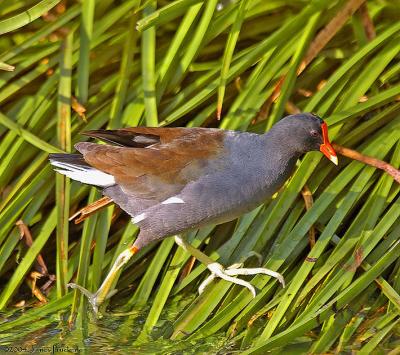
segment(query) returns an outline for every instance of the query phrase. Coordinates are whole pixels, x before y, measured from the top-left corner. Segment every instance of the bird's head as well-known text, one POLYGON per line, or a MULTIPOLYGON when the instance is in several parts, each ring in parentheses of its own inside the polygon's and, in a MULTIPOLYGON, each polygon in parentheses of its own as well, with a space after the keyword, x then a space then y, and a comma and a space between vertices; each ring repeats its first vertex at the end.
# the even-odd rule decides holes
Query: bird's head
POLYGON ((330 160, 336 165, 338 164, 338 158, 329 140, 327 124, 318 115, 311 113, 301 113, 299 114, 291 115, 284 118, 275 125, 273 129, 278 129, 286 133, 285 135, 288 141, 284 143, 289 145, 299 153, 305 153, 311 151, 320 151, 330 160))

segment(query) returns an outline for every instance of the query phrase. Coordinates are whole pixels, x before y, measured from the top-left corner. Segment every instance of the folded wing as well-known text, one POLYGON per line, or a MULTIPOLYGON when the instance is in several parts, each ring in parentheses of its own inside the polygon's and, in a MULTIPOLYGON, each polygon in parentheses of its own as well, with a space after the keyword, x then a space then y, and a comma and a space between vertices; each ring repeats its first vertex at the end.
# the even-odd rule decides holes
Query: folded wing
POLYGON ((116 197, 117 188, 109 188, 104 190, 117 203, 122 199, 121 194, 126 194, 131 198, 138 199, 142 204, 145 200, 149 205, 159 203, 166 199, 179 193, 186 184, 199 178, 205 171, 210 161, 218 159, 223 149, 224 131, 214 129, 194 128, 158 128, 139 127, 116 130, 109 130, 89 131, 84 134, 116 145, 102 145, 84 142, 75 145, 76 149, 82 154, 86 163, 96 169, 113 177, 120 190, 116 197))

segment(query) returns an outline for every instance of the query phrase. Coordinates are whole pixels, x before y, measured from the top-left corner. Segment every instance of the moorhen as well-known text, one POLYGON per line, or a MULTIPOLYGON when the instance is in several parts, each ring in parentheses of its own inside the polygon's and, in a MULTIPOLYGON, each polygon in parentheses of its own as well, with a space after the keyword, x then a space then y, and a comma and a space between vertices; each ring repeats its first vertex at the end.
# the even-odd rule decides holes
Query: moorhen
POLYGON ((117 273, 133 254, 150 243, 174 235, 177 243, 200 261, 205 264, 212 274, 205 282, 209 283, 215 276, 246 287, 255 295, 255 289, 251 284, 234 276, 262 273, 275 277, 284 285, 284 280, 281 274, 265 268, 225 268, 192 246, 181 236, 183 232, 210 224, 220 224, 234 219, 260 205, 280 188, 293 172, 297 159, 308 151, 320 151, 329 159, 337 165, 337 156, 329 141, 326 123, 315 114, 302 113, 284 117, 265 134, 258 134, 209 128, 191 128, 139 127, 114 130, 93 130, 83 134, 110 143, 106 144, 83 142, 74 145, 81 154, 50 154, 50 161, 58 172, 83 183, 96 186, 132 217, 132 222, 140 227, 140 232, 134 243, 119 255, 99 290, 94 295, 76 283, 68 286, 80 289, 88 298, 96 312, 100 304, 107 298, 117 273))

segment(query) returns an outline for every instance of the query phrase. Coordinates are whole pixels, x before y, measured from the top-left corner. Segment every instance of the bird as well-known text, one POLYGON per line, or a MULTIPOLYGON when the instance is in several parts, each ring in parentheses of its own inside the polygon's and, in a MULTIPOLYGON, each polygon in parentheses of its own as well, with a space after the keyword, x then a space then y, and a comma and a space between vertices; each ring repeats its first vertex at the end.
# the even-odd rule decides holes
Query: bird
POLYGON ((224 223, 235 219, 265 202, 281 188, 295 170, 297 160, 308 151, 321 151, 333 164, 338 164, 337 156, 329 140, 327 123, 314 113, 299 113, 282 118, 263 134, 214 128, 160 127, 138 127, 110 130, 102 129, 82 132, 87 136, 107 143, 81 142, 74 145, 79 154, 49 154, 49 160, 57 172, 79 182, 97 187, 131 217, 131 222, 139 227, 139 234, 133 243, 119 255, 97 292, 91 293, 82 286, 72 283, 68 286, 78 289, 87 296, 96 314, 99 307, 113 292, 112 288, 117 274, 132 256, 145 246, 168 237, 174 237, 177 244, 207 266, 211 274, 200 287, 200 292, 216 277, 244 286, 255 296, 255 289, 250 283, 235 276, 242 275, 266 274, 276 278, 284 285, 284 278, 280 273, 264 268, 224 267, 191 245, 184 237, 185 232, 206 226, 224 223))

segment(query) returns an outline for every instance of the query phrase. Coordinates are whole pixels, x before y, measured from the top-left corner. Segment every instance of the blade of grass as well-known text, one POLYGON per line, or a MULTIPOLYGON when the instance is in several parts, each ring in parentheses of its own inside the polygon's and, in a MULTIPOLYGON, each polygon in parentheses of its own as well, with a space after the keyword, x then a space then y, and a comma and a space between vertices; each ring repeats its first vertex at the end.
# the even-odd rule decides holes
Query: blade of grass
POLYGON ((178 69, 172 79, 169 87, 175 87, 182 79, 190 65, 197 56, 200 48, 203 42, 206 32, 209 27, 210 23, 215 11, 218 0, 207 0, 203 13, 193 37, 185 50, 183 55, 180 61, 178 69))
POLYGON ((171 20, 179 16, 184 13, 189 7, 203 1, 201 0, 177 0, 155 11, 150 13, 146 13, 144 17, 137 22, 137 31, 144 31, 154 26, 158 26, 171 20))
MULTIPOLYGON (((157 110, 156 89, 155 60, 156 44, 156 33, 154 27, 150 27, 143 32, 141 45, 142 57, 141 55, 142 68, 143 88, 145 108, 145 120, 147 126, 155 127, 158 126, 158 115, 157 110)), ((154 12, 156 8, 156 1, 150 1, 144 9, 142 14, 148 15, 154 12)))
MULTIPOLYGON (((91 245, 97 219, 98 216, 96 214, 91 216, 85 220, 82 232, 82 236, 80 242, 80 249, 78 269, 75 283, 87 289, 88 276, 88 272, 90 261, 91 249, 91 245)), ((75 288, 71 311, 69 318, 69 322, 72 323, 75 321, 78 311, 78 307, 86 305, 86 298, 82 296, 81 292, 75 288), (82 304, 80 300, 84 300, 82 304)), ((99 198, 98 192, 93 188, 92 188, 89 196, 88 203, 89 204, 93 202, 99 198)))
POLYGON ((336 312, 332 308, 333 305, 337 305, 335 309, 340 309, 346 305, 351 300, 358 296, 362 291, 391 264, 395 261, 397 257, 396 255, 400 250, 400 242, 397 242, 388 252, 387 254, 365 273, 361 276, 349 287, 343 291, 336 297, 322 308, 317 311, 310 314, 299 322, 266 341, 260 340, 256 346, 243 352, 243 354, 265 354, 265 352, 277 346, 286 344, 297 336, 301 335, 319 325, 321 322, 336 312))
POLYGON ((168 50, 162 62, 159 67, 158 76, 159 88, 158 99, 160 100, 173 74, 173 72, 177 70, 177 66, 179 65, 180 49, 188 36, 192 34, 195 21, 203 5, 204 4, 200 3, 190 7, 184 17, 177 31, 168 48, 168 50))
POLYGON ((317 25, 321 15, 322 11, 313 14, 303 31, 302 35, 299 40, 296 51, 293 56, 289 66, 289 70, 286 76, 285 74, 283 85, 278 99, 269 118, 268 119, 267 130, 271 128, 273 124, 277 122, 283 114, 288 100, 294 88, 297 77, 297 70, 308 48, 314 34, 316 30, 317 25))
POLYGON ((0 112, 0 124, 15 132, 17 134, 23 138, 28 142, 34 146, 48 153, 55 153, 53 152, 63 153, 64 151, 44 141, 38 137, 11 120, 7 116, 0 112))
POLYGON ((7 19, 0 21, 0 35, 13 31, 30 23, 35 20, 48 11, 60 2, 62 0, 43 0, 32 7, 17 15, 11 17, 7 19))
POLYGON ((56 226, 56 209, 54 208, 49 214, 38 235, 20 263, 17 268, 16 272, 12 276, 5 286, 0 296, 0 309, 3 310, 6 306, 10 300, 12 296, 19 286, 24 280, 26 274, 32 266, 32 265, 36 260, 37 255, 39 254, 48 240, 56 226))
POLYGON ((221 69, 220 80, 218 91, 217 110, 217 118, 220 119, 221 117, 222 106, 225 92, 226 83, 230 65, 234 51, 236 45, 247 8, 248 0, 241 0, 238 8, 236 18, 231 28, 225 48, 223 56, 221 69))
MULTIPOLYGON (((70 200, 70 179, 61 174, 57 174, 56 179, 56 191, 57 223, 56 234, 57 242, 57 254, 56 258, 57 262, 57 293, 59 299, 67 293, 68 255, 69 214, 70 200)), ((58 127, 57 134, 60 147, 63 151, 71 152, 71 82, 73 39, 74 33, 70 32, 65 39, 61 47, 60 76, 58 92, 58 127)))
POLYGON ((110 119, 108 127, 111 129, 115 129, 121 126, 121 119, 122 109, 126 99, 126 95, 129 83, 133 70, 133 56, 137 47, 138 33, 135 29, 135 25, 137 20, 137 14, 133 13, 129 21, 127 34, 123 50, 118 81, 111 107, 110 114, 110 119))
POLYGON ((80 33, 79 60, 77 68, 78 72, 77 79, 77 88, 76 92, 78 100, 81 104, 85 105, 87 101, 88 97, 89 78, 90 70, 90 53, 91 43, 93 35, 93 26, 95 6, 95 0, 83 0, 82 5, 80 33))

